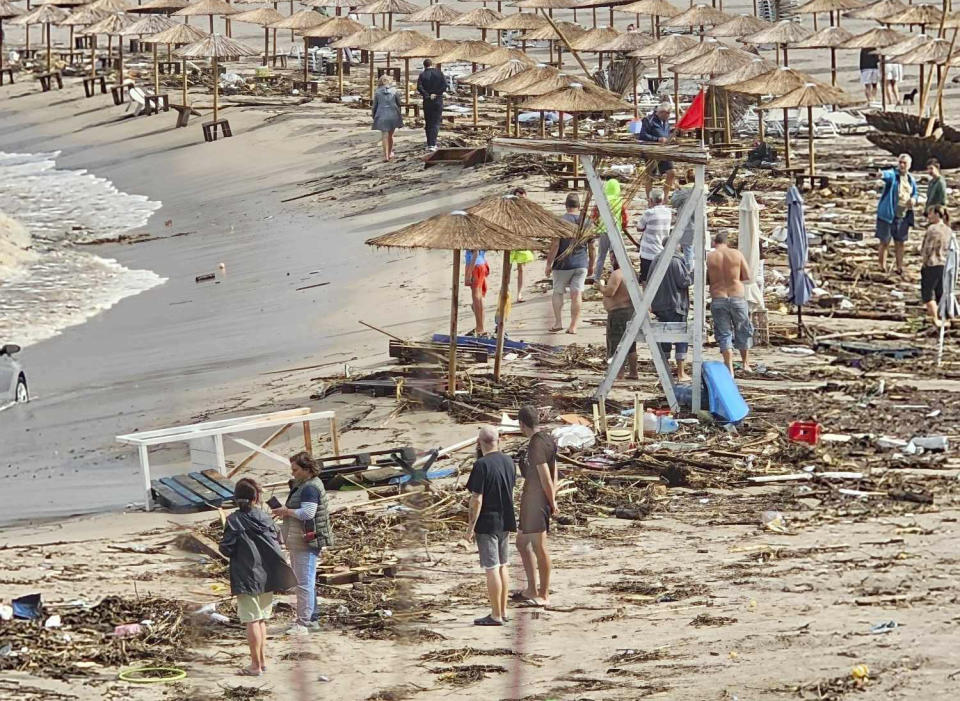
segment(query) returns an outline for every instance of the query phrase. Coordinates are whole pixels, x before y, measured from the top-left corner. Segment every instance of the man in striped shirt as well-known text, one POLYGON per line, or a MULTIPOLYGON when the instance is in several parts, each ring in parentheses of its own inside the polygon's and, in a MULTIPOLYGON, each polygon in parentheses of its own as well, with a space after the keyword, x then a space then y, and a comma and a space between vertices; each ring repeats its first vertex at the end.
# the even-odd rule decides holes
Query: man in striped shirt
POLYGON ((664 243, 669 235, 672 221, 672 209, 664 204, 664 191, 659 188, 655 188, 650 191, 649 201, 650 207, 644 212, 637 225, 638 230, 641 234, 640 249, 640 282, 645 284, 654 259, 663 251, 664 243))

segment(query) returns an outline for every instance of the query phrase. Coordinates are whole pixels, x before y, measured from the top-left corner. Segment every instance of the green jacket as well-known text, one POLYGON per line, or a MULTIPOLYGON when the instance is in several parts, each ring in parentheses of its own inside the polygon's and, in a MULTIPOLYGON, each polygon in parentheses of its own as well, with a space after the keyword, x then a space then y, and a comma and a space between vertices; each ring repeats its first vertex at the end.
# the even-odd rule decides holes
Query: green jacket
POLYGON ((940 205, 946 206, 946 186, 944 176, 941 175, 936 178, 931 180, 927 187, 925 212, 930 210, 933 206, 940 205))

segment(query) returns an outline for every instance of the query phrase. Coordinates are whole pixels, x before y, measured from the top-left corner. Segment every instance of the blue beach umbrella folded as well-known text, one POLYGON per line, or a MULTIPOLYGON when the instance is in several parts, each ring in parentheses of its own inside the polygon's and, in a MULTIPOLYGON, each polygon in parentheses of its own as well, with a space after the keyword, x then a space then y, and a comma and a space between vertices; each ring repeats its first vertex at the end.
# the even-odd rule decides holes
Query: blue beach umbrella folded
POLYGON ((808 245, 803 212, 803 200, 796 186, 791 186, 788 191, 786 197, 788 209, 787 214, 787 249, 790 274, 788 285, 788 301, 797 306, 798 318, 798 327, 802 330, 802 306, 812 298, 813 284, 805 269, 808 259, 808 245))

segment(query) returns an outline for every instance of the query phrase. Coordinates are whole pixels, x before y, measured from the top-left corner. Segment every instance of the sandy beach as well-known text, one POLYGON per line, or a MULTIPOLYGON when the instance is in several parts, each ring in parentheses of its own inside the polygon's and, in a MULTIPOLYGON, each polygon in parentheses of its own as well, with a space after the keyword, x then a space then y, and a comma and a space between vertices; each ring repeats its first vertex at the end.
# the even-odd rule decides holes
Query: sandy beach
MULTIPOLYGON (((684 461, 667 446, 639 450, 607 477, 577 461, 563 465, 562 517, 550 535, 555 565, 551 607, 512 610, 512 626, 482 630, 470 624, 486 605, 474 547, 463 538, 469 450, 445 460, 459 475, 433 484, 431 517, 408 516, 415 504, 371 506, 363 490, 330 493, 339 545, 324 556, 331 569, 401 563, 398 575, 318 588, 322 631, 302 641, 276 635, 291 621, 290 595, 270 626, 270 673, 253 681, 234 675, 247 653, 222 561, 186 548, 184 533, 218 533, 217 512, 186 515, 142 511, 143 489, 135 451, 114 441, 116 435, 212 419, 306 406, 338 412, 342 452, 410 444, 422 450, 473 438, 481 418, 427 409, 414 400, 336 392, 346 377, 402 372, 387 356, 387 337, 359 321, 410 340, 447 332, 450 307, 450 253, 371 249, 365 239, 522 185, 536 201, 559 215, 565 192, 552 190, 543 172, 501 161, 473 169, 423 168, 423 130, 413 124, 398 132, 397 160, 383 164, 367 110, 327 101, 248 107, 225 102, 234 137, 204 144, 198 120, 175 130, 173 113, 131 119, 105 95, 86 100, 76 78, 47 94, 27 79, 0 88, 0 153, 56 153, 56 168, 88 171, 124 192, 161 203, 144 226, 82 250, 165 280, 23 350, 33 400, 0 413, 0 601, 36 592, 68 621, 75 601, 91 606, 115 595, 143 614, 183 610, 189 624, 151 650, 133 641, 122 664, 119 640, 103 635, 103 657, 42 663, 21 671, 1 660, 0 699, 475 698, 512 699, 953 699, 959 667, 955 651, 958 493, 956 353, 949 335, 946 368, 932 366, 933 336, 921 327, 917 277, 918 234, 909 243, 910 273, 903 279, 871 277, 873 195, 864 186, 841 204, 863 241, 824 244, 816 272, 864 310, 886 312, 890 319, 810 316, 815 335, 872 332, 922 349, 921 359, 853 361, 847 352, 824 349, 796 355, 796 318, 786 304, 770 305, 773 344, 755 351, 759 372, 739 382, 753 413, 738 435, 708 423, 684 428, 676 439, 710 452, 684 461), (912 457, 876 447, 879 434, 908 439, 919 432, 949 436, 951 450, 912 457), (849 441, 807 450, 784 437, 789 421, 810 416, 849 441), (116 678, 121 667, 149 662, 182 668, 188 676, 175 684, 132 685, 116 678), (749 477, 812 468, 862 472, 858 480, 758 484, 749 477), (233 621, 222 627, 189 613, 212 603, 233 621), (671 483, 659 468, 668 463, 686 466, 682 483, 671 483), (780 510, 785 529, 764 528, 761 514, 780 510), (637 520, 611 517, 619 506, 640 510, 637 520), (894 498, 892 492, 931 495, 929 501, 894 498), (838 486, 870 493, 864 498, 841 494, 838 486), (869 680, 856 679, 856 666, 869 666, 869 680), (829 268, 845 257, 856 270, 829 268)), ((577 337, 551 334, 550 288, 539 260, 527 267, 527 301, 512 308, 510 338, 567 346, 562 365, 541 365, 529 356, 508 362, 509 379, 488 404, 511 412, 514 395, 552 406, 557 397, 587 397, 600 378, 605 315, 596 296, 588 297, 577 337)), ((873 172, 894 159, 857 135, 817 143, 832 170, 873 172)), ((657 401, 662 396, 645 347, 640 349, 641 381, 616 386, 614 402, 657 401)), ((182 473, 190 463, 184 446, 151 451, 154 476, 182 473)), ((769 223, 784 214, 783 187, 753 176, 769 223)), ((792 50, 792 66, 829 81, 829 53, 792 50)), ((841 52, 840 86, 859 96, 855 52, 841 52)), ((277 484, 289 475, 259 458, 244 473, 277 484)), ((835 193, 813 193, 807 205, 825 227, 835 193)), ((233 36, 260 47, 262 31, 237 22, 233 36)), ((271 448, 285 456, 303 447, 292 431, 271 448)), ((500 255, 491 256, 490 318, 500 273, 500 255)), ((708 168, 709 179, 726 178, 732 161, 720 158, 708 168)), ((39 634, 52 649, 70 650, 59 630, 39 634)), ((443 37, 477 39, 476 30, 444 26, 443 37)), ((460 294, 461 332, 473 326, 467 298, 460 294)), ((956 84, 944 91, 948 116, 958 109, 956 84)), ((468 374, 486 392, 489 369, 475 367, 468 374)), ((728 226, 736 203, 710 210, 728 226)), ((20 43, 23 30, 4 26, 5 43, 20 43)), ((788 271, 780 251, 768 267, 782 277, 788 271)), ((317 433, 313 449, 330 454, 329 436, 317 433)), ((0 647, 20 641, 0 622, 0 647)), ((511 581, 523 582, 519 558, 512 557, 511 581)), ((350 90, 363 93, 366 73, 361 67, 350 90)), ((853 34, 875 23, 843 20, 853 34)), ((210 94, 193 88, 190 96, 207 107, 210 94)), ((750 3, 735 2, 726 11, 751 13, 750 3)), ((635 217, 646 207, 642 194, 629 208, 635 217)), ((233 445, 226 456, 234 461, 248 452, 233 445)), ((470 136, 441 131, 441 142, 470 136)), ((620 30, 635 18, 617 13, 620 30)))

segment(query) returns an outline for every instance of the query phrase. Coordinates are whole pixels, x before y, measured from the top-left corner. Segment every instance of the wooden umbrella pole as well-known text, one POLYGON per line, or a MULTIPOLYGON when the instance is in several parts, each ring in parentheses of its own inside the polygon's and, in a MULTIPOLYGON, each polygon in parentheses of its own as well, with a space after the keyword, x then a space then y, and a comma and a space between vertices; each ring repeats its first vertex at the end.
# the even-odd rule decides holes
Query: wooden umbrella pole
MULTIPOLYGON (((290 5, 290 15, 294 15, 294 0, 290 0, 289 7, 290 5)), ((293 41, 295 40, 295 34, 293 29, 291 29, 290 39, 293 41)))
POLYGON ((499 381, 500 377, 505 337, 505 328, 507 303, 509 296, 509 291, 511 267, 510 258, 510 251, 503 251, 503 269, 501 279, 501 285, 497 312, 499 320, 497 327, 497 333, 495 357, 494 372, 494 381, 499 381))
POLYGON ((213 120, 214 122, 218 121, 218 86, 219 82, 218 75, 218 66, 217 57, 213 56, 213 82, 214 86, 213 105, 213 120))
POLYGON ((96 35, 90 37, 91 64, 91 70, 90 74, 92 78, 96 76, 96 53, 95 55, 96 47, 96 35))
POLYGON ((272 57, 272 66, 275 68, 277 64, 277 30, 273 28, 272 33, 272 44, 273 48, 272 57))
POLYGON ((268 65, 269 49, 269 30, 265 25, 264 30, 264 45, 265 47, 263 60, 262 64, 264 67, 268 65))
POLYGON ((785 166, 789 169, 791 165, 790 143, 789 138, 789 118, 788 109, 784 108, 783 111, 785 151, 785 166))
MULTIPOLYGON (((758 135, 760 143, 764 142, 765 132, 764 110, 758 109, 757 111, 758 117, 758 135)), ((759 109, 760 104, 760 98, 757 98, 757 103, 759 109)))
POLYGON ((510 138, 511 134, 511 103, 510 98, 508 95, 505 99, 505 129, 506 127, 505 135, 510 138))
POLYGON ((881 53, 881 64, 880 85, 881 89, 882 111, 886 111, 887 103, 886 77, 885 76, 885 56, 881 53))
POLYGON ((51 50, 52 52, 51 37, 50 24, 48 21, 45 25, 46 29, 46 47, 47 69, 48 71, 52 70, 52 63, 51 50))
POLYGON ((725 142, 729 145, 732 141, 732 133, 730 115, 730 109, 729 92, 726 90, 723 91, 724 107, 724 130, 725 142))
POLYGON ((837 84, 837 74, 836 53, 836 49, 833 47, 830 48, 831 58, 831 83, 834 88, 837 84))
MULTIPOLYGON (((477 88, 475 85, 471 85, 472 107, 472 122, 474 127, 478 127, 478 97, 477 88)), ((476 64, 474 64, 475 69, 476 64)))
POLYGON ((409 58, 404 58, 404 99, 405 109, 409 108, 409 58))
POLYGON ((454 249, 453 254, 453 264, 452 293, 450 327, 450 343, 448 365, 448 387, 450 395, 453 396, 456 390, 456 360, 457 338, 457 320, 459 299, 460 253, 460 249, 454 249))
POLYGON ((374 51, 369 50, 369 90, 371 103, 374 98, 375 88, 375 64, 374 51))
POLYGON ((213 14, 209 14, 209 21, 210 33, 213 34, 214 32, 214 21, 213 14))
POLYGON ((337 52, 337 58, 338 80, 338 96, 342 98, 343 92, 343 72, 342 49, 338 47, 337 52))
POLYGON ((155 94, 159 94, 160 90, 159 85, 158 53, 158 47, 156 43, 153 43, 153 61, 154 83, 154 90, 155 94))
POLYGON ((546 138, 545 129, 545 113, 542 109, 539 112, 539 134, 540 138, 546 138))
POLYGON ((306 84, 308 80, 308 38, 304 36, 303 70, 303 82, 306 84))
POLYGON ((631 59, 632 67, 633 96, 634 110, 634 119, 638 119, 639 117, 638 90, 637 85, 638 80, 637 59, 631 59))
POLYGON ((183 105, 186 106, 188 105, 187 98, 188 87, 187 70, 187 61, 185 57, 182 60, 182 91, 183 105))
MULTIPOLYGON (((579 113, 574 112, 572 115, 573 121, 573 140, 576 141, 578 137, 578 123, 579 113)), ((573 174, 575 179, 578 178, 580 166, 579 155, 574 155, 574 167, 573 174)), ((574 179, 574 189, 577 189, 576 185, 578 185, 574 179)))
POLYGON ((925 85, 924 75, 925 68, 924 64, 920 64, 919 69, 919 91, 920 89, 919 101, 918 116, 922 117, 926 104, 926 100, 929 89, 929 79, 925 85))
POLYGON ((118 36, 118 49, 119 71, 119 81, 122 85, 123 81, 123 41, 122 37, 118 36))
POLYGON ((815 162, 814 141, 814 134, 812 106, 807 106, 808 116, 808 155, 810 174, 810 179, 811 189, 814 188, 815 162))
MULTIPOLYGON (((942 102, 944 89, 950 69, 950 65, 948 63, 945 67, 939 80, 937 96, 937 101, 941 115, 942 122, 942 102)), ((959 28, 955 28, 947 54, 948 56, 952 55, 957 38, 959 28)), ((935 122, 934 118, 932 117, 928 120, 924 136, 928 137, 932 134, 935 122)))

